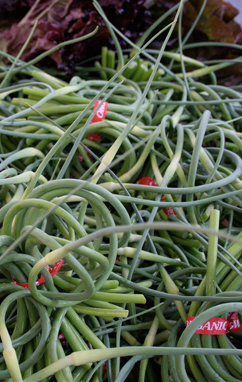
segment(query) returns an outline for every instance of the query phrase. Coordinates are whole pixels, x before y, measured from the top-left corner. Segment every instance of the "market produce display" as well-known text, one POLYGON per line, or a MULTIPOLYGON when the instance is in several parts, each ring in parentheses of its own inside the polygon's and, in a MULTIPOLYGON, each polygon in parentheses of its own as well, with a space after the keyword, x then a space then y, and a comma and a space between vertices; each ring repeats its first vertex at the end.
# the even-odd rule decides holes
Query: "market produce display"
MULTIPOLYGON (((97 1, 95 7, 110 31, 115 45, 113 50, 104 46, 94 65, 77 66, 75 75, 68 83, 62 75, 48 73, 36 65, 48 52, 26 63, 20 58, 31 38, 31 34, 16 58, 7 53, 1 52, 5 60, 0 67, 0 158, 0 251, 0 331, 1 343, 0 380, 18 382, 59 382, 146 381, 179 382, 242 381, 241 321, 242 307, 241 277, 242 235, 241 231, 242 185, 242 87, 238 85, 229 88, 217 83, 217 71, 232 65, 231 59, 206 64, 184 55, 181 34, 182 1, 174 7, 174 21, 153 35, 152 27, 136 46, 109 21, 97 1), (165 50, 178 20, 179 52, 165 50), (162 33, 166 34, 160 50, 148 47, 162 33), (117 37, 122 37, 130 48, 123 51, 117 37)), ((77 41, 88 41, 98 30, 94 29, 77 41)))
MULTIPOLYGON (((54 67, 63 72, 70 79, 75 73, 75 69, 78 64, 99 54, 102 46, 112 49, 114 45, 109 29, 98 11, 90 0, 18 0, 5 1, 1 0, 0 5, 0 50, 16 57, 31 32, 36 19, 38 22, 30 40, 21 55, 22 60, 29 61, 42 53, 54 48, 61 43, 84 36, 92 31, 98 25, 98 29, 93 37, 79 41, 74 44, 63 45, 60 49, 51 52, 40 62, 41 66, 45 65, 49 69, 54 67)), ((242 28, 235 18, 239 11, 232 3, 224 0, 186 0, 183 4, 180 33, 186 54, 200 61, 217 60, 225 59, 229 60, 239 58, 239 47, 241 43, 242 28)), ((157 31, 173 21, 175 12, 181 0, 97 0, 99 4, 113 25, 132 41, 136 43, 144 38, 149 27, 157 31)), ((230 70, 218 71, 218 81, 229 86, 238 84, 242 82, 242 66, 240 62, 236 62, 236 71, 230 70)), ((166 49, 176 51, 178 47, 177 28, 175 27, 166 49)), ((165 34, 160 34, 151 46, 159 50, 165 38, 165 34)), ((131 48, 129 44, 122 37, 119 42, 123 49, 131 48)))

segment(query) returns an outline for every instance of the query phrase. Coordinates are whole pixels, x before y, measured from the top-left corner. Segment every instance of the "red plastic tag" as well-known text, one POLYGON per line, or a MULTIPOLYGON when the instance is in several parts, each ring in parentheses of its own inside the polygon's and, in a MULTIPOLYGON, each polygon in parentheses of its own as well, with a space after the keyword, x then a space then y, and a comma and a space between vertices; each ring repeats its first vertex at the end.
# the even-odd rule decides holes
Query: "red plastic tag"
POLYGON ((232 332, 242 331, 242 328, 239 320, 238 313, 239 312, 233 312, 229 313, 227 318, 228 324, 228 329, 231 333, 232 332))
MULTIPOLYGON (((226 334, 227 332, 234 331, 241 331, 242 329, 238 316, 238 312, 232 312, 234 313, 229 313, 228 316, 227 320, 223 318, 212 318, 207 321, 202 325, 194 332, 197 334, 202 334, 215 335, 226 334)), ((191 317, 187 317, 187 319, 186 326, 187 326, 197 317, 189 316, 191 317)))
POLYGON ((150 177, 143 177, 139 179, 136 183, 138 184, 152 186, 158 186, 158 184, 150 177))
MULTIPOLYGON (((150 177, 142 177, 135 183, 138 184, 146 185, 151 186, 158 186, 158 184, 150 177)), ((172 215, 177 215, 173 208, 171 207, 165 207, 163 210, 167 216, 172 215)), ((164 196, 160 199, 163 200, 165 199, 165 196, 164 196)))
POLYGON ((67 342, 65 339, 65 337, 63 333, 60 333, 58 337, 61 342, 61 344, 64 348, 68 348, 69 346, 68 340, 67 342))
MULTIPOLYGON (((200 334, 218 335, 219 334, 226 334, 227 332, 228 323, 226 319, 220 318, 213 318, 207 321, 196 330, 195 333, 200 334)), ((187 321, 186 326, 187 326, 196 318, 189 316, 191 317, 187 317, 187 321)))
POLYGON ((99 133, 94 133, 89 135, 85 138, 92 141, 101 141, 101 139, 99 135, 99 133))
POLYGON ((12 276, 12 280, 13 284, 14 284, 18 285, 23 286, 23 287, 28 289, 29 287, 28 283, 19 283, 15 281, 13 277, 12 276))
MULTIPOLYGON (((91 119, 91 123, 99 122, 105 119, 108 105, 108 102, 104 102, 97 112, 94 116, 92 120, 91 119)), ((94 110, 96 109, 101 102, 101 100, 97 100, 94 105, 94 110)))
POLYGON ((106 362, 104 362, 103 367, 103 377, 104 377, 107 371, 106 366, 106 362))
MULTIPOLYGON (((100 143, 101 139, 99 135, 99 133, 94 133, 89 135, 85 138, 92 141, 99 141, 100 143)), ((81 163, 84 159, 83 156, 79 153, 78 152, 78 157, 81 163)), ((88 157, 91 158, 91 156, 89 152, 87 152, 88 157)))
MULTIPOLYGON (((53 279, 54 276, 59 270, 61 266, 64 261, 63 259, 55 263, 55 264, 51 270, 51 268, 50 266, 46 266, 53 279)), ((44 276, 41 274, 40 278, 36 282, 36 286, 38 286, 44 284, 45 282, 44 276)), ((13 277, 12 276, 12 280, 14 284, 18 285, 23 286, 23 287, 28 289, 29 287, 29 283, 19 283, 15 281, 13 277)))
POLYGON ((165 207, 163 210, 167 216, 172 215, 177 215, 173 208, 171 207, 165 207))
MULTIPOLYGON (((78 157, 80 162, 82 162, 84 160, 83 156, 79 153, 78 152, 78 157)), ((90 158, 90 154, 88 153, 87 154, 90 158)))

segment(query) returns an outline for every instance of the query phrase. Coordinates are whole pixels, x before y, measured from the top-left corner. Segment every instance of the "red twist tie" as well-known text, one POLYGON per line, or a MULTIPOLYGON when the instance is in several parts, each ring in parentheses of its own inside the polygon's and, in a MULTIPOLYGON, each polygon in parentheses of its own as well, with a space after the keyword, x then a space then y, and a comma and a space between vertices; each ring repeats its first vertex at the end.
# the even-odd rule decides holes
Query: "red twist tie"
MULTIPOLYGON (((46 267, 48 270, 52 278, 54 277, 56 273, 60 270, 61 266, 64 261, 63 259, 55 263, 55 264, 51 270, 51 267, 47 265, 46 267)), ((12 281, 15 285, 19 285, 25 288, 29 289, 29 283, 20 283, 16 282, 12 276, 12 281)), ((36 282, 36 286, 38 286, 44 284, 45 282, 44 276, 41 274, 40 278, 36 282)))
MULTIPOLYGON (((150 177, 142 177, 135 183, 138 184, 146 185, 151 186, 158 186, 158 184, 150 177)), ((171 207, 165 207, 163 210, 167 216, 172 215, 177 215, 173 208, 171 207)), ((165 196, 164 196, 160 199, 163 200, 165 199, 165 196)))
MULTIPOLYGON (((94 116, 90 123, 100 122, 101 121, 105 119, 108 105, 108 102, 104 102, 103 104, 94 116)), ((97 141, 100 142, 101 140, 99 133, 94 133, 87 136, 86 139, 93 141, 97 141)), ((95 110, 101 102, 101 100, 97 100, 94 105, 93 111, 94 110, 95 110)), ((84 159, 83 157, 79 152, 78 157, 81 163, 84 159)), ((89 152, 87 152, 88 157, 91 158, 91 156, 89 152)))

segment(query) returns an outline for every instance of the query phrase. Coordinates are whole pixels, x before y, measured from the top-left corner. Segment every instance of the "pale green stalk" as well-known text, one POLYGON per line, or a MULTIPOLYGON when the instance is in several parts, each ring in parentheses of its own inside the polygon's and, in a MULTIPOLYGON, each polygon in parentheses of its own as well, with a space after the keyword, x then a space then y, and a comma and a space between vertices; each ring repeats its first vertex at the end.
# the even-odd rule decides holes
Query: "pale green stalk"
MULTIPOLYGON (((217 256, 218 246, 218 237, 210 234, 209 235, 208 245, 207 260, 206 284, 206 296, 210 296, 214 295, 215 291, 216 273, 217 256)), ((214 230, 219 230, 219 225, 220 211, 215 209, 211 211, 210 216, 210 228, 214 230)))
POLYGON ((119 178, 121 182, 127 182, 135 175, 136 175, 140 168, 142 167, 150 153, 150 151, 157 138, 160 132, 158 127, 157 130, 152 134, 139 158, 136 163, 129 171, 122 175, 119 178))
MULTIPOLYGON (((224 62, 222 63, 205 67, 200 69, 196 69, 191 72, 188 72, 185 74, 187 78, 196 78, 204 76, 212 72, 217 71, 232 65, 235 63, 233 62, 224 62)), ((179 76, 177 77, 184 79, 184 74, 182 73, 176 75, 179 76)))
MULTIPOLYGON (((24 90, 27 85, 30 86, 36 85, 41 86, 47 87, 50 91, 51 93, 55 93, 54 92, 53 88, 49 85, 45 83, 41 82, 33 82, 35 81, 28 83, 24 83, 10 86, 3 89, 1 90, 0 88, 0 99, 2 100, 8 95, 12 93, 14 93, 18 90, 24 90)), ((46 92, 45 92, 46 93, 45 95, 49 94, 46 92)))
MULTIPOLYGON (((211 115, 209 111, 205 111, 199 121, 200 121, 198 128, 198 130, 195 141, 192 155, 191 162, 189 170, 188 181, 187 183, 188 187, 193 187, 195 184, 196 174, 200 156, 200 152, 202 147, 203 141, 207 126, 210 116, 211 115)), ((192 207, 187 208, 188 214, 188 221, 194 224, 197 224, 197 220, 195 214, 194 208, 192 207)), ((193 199, 193 195, 191 194, 187 196, 187 201, 192 201, 193 199)))
POLYGON ((121 337, 131 346, 139 346, 140 344, 137 340, 130 332, 122 330, 121 333, 121 337))
POLYGON ((165 182, 164 177, 169 177, 170 180, 173 177, 175 170, 185 188, 186 186, 187 188, 187 183, 185 175, 181 165, 179 162, 182 154, 184 135, 183 129, 181 125, 179 124, 176 126, 177 130, 177 146, 175 154, 173 152, 171 148, 167 139, 166 132, 166 126, 163 122, 161 125, 161 135, 162 141, 169 157, 171 160, 171 162, 166 170, 165 175, 163 175, 163 179, 161 184, 160 182, 160 187, 165 187, 169 183, 168 182, 167 178, 165 182))
POLYGON ((146 299, 145 299, 144 295, 139 294, 133 294, 109 293, 101 292, 97 292, 93 294, 93 295, 90 299, 109 302, 114 303, 127 303, 144 304, 146 303, 146 299))
MULTIPOLYGON (((12 177, 11 178, 1 179, 1 186, 6 185, 19 184, 28 183, 34 178, 35 174, 33 171, 28 171, 12 177)), ((47 182, 46 178, 45 177, 41 175, 38 180, 39 182, 43 184, 47 182)))
MULTIPOLYGON (((102 67, 106 68, 108 66, 107 63, 107 58, 108 48, 105 46, 103 46, 101 52, 101 63, 102 67)), ((101 78, 107 81, 108 81, 108 77, 106 72, 102 70, 101 72, 100 70, 100 74, 101 78)))
POLYGON ((154 152, 151 152, 150 155, 150 157, 152 169, 153 170, 156 181, 157 184, 161 184, 161 183, 163 179, 162 175, 161 175, 157 161, 157 160, 156 156, 154 152))
MULTIPOLYGON (((145 339, 143 346, 153 346, 155 341, 155 339, 159 326, 159 319, 156 315, 149 330, 149 331, 145 339)), ((145 380, 146 371, 148 363, 148 359, 144 359, 140 361, 139 376, 138 382, 144 382, 145 380)))
MULTIPOLYGON (((227 247, 227 249, 231 255, 237 259, 241 256, 242 248, 241 244, 237 242, 235 243, 230 243, 227 247)), ((224 272, 222 271, 226 271, 226 266, 222 260, 218 260, 216 268, 216 278, 218 283, 220 284, 224 276, 223 275, 224 272)), ((240 233, 239 233, 237 237, 242 239, 242 232, 240 233)), ((230 259, 230 257, 228 254, 224 254, 227 259, 230 259)))
MULTIPOLYGON (((160 272, 161 276, 165 286, 168 293, 176 295, 179 294, 179 289, 166 270, 163 266, 160 266, 158 265, 160 272)), ((183 321, 185 324, 187 318, 186 314, 182 301, 173 300, 183 321)))
POLYGON ((99 317, 103 317, 101 318, 110 320, 116 318, 126 318, 128 315, 128 310, 120 310, 112 309, 114 310, 108 309, 94 308, 82 305, 75 305, 73 308, 75 311, 81 314, 89 315, 93 315, 99 317))
POLYGON ((37 156, 37 157, 44 158, 44 154, 40 151, 34 148, 33 148, 29 147, 31 148, 26 148, 19 151, 13 154, 8 157, 3 161, 0 164, 0 171, 4 169, 11 163, 15 161, 26 157, 30 157, 37 156))
MULTIPOLYGON (((182 357, 188 354, 194 354, 196 355, 203 354, 228 355, 228 349, 216 349, 206 348, 198 349, 183 347, 173 347, 169 348, 165 347, 130 347, 126 347, 107 349, 103 349, 82 351, 73 353, 53 363, 53 364, 25 379, 23 382, 40 382, 42 379, 54 374, 58 371, 67 366, 75 365, 76 366, 82 365, 91 362, 97 362, 101 360, 111 359, 122 356, 127 356, 140 355, 144 356, 151 357, 159 355, 168 355, 173 354, 182 357)), ((230 355, 241 355, 242 351, 241 349, 229 349, 230 355)), ((241 305, 236 303, 236 311, 237 309, 237 305, 241 305)))
POLYGON ((179 123, 183 113, 184 112, 185 104, 183 104, 187 99, 187 89, 184 85, 183 92, 183 93, 181 101, 182 104, 178 107, 176 111, 171 116, 171 118, 173 122, 174 126, 175 126, 179 123))
MULTIPOLYGON (((178 266, 184 264, 180 262, 180 259, 173 259, 168 257, 155 254, 149 252, 147 251, 141 250, 140 249, 138 258, 144 260, 150 261, 156 263, 161 263, 165 264, 176 265, 178 266)), ((122 247, 124 248, 119 248, 117 252, 118 255, 122 255, 130 258, 134 258, 136 254, 137 250, 137 248, 127 247, 122 247)))

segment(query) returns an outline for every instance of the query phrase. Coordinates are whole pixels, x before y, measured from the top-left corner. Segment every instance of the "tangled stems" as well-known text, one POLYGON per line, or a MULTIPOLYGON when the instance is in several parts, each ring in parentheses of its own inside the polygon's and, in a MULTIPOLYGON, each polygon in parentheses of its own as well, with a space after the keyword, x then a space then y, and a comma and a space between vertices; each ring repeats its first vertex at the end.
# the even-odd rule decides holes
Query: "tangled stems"
MULTIPOLYGON (((135 372, 139 373, 139 380, 156 380, 162 364, 162 380, 207 380, 216 372, 225 380, 241 379, 241 364, 234 354, 241 355, 235 333, 214 340, 198 336, 194 325, 187 343, 184 339, 186 315, 206 319, 241 307, 241 236, 240 232, 241 196, 241 92, 218 85, 214 71, 231 63, 201 63, 182 54, 186 47, 181 39, 181 17, 179 23, 179 53, 151 50, 141 41, 142 48, 130 43, 133 49, 130 60, 121 49, 116 34, 122 35, 111 25, 96 2, 96 7, 107 23, 113 37, 118 55, 116 71, 115 53, 104 48, 101 63, 94 68, 76 69, 82 75, 74 77, 69 84, 42 71, 19 61, 19 67, 12 67, 8 80, 14 75, 15 84, 2 90, 0 150, 2 154, 0 202, 1 236, 0 260, 2 308, 1 331, 3 335, 0 348, 17 354, 8 371, 2 358, 0 378, 21 378, 26 381, 47 381, 50 376, 59 381, 102 380, 106 378, 102 364, 106 359, 107 379, 121 381, 134 379, 135 372), (100 112, 105 100, 108 104, 105 120, 92 123, 95 112, 100 112), (65 260, 53 278, 50 269, 60 259, 65 260), (152 180, 148 185, 138 184, 141 177, 152 180), (29 291, 11 282, 28 283, 29 291), (169 67, 159 61, 161 57, 171 62, 169 67), (131 357, 123 367, 122 355, 131 357), (183 355, 188 355, 189 369, 184 363, 183 355), (93 110, 95 100, 100 100, 99 109, 93 110), (59 339, 59 331, 66 336, 65 342, 59 339), (19 98, 10 98, 17 89, 19 98), (44 284, 35 285, 40 278, 45 280, 44 284), (177 361, 179 365, 179 374, 174 372, 177 361), (207 84, 197 80, 202 75, 207 84), (153 362, 151 357, 164 355, 153 362), (32 76, 34 80, 25 80, 26 76, 32 76)), ((175 24, 173 22, 166 43, 175 24)))
POLYGON ((12 302, 24 297, 29 297, 31 292, 22 290, 17 292, 15 292, 8 296, 1 305, 1 320, 0 324, 1 336, 3 347, 3 354, 6 360, 8 370, 4 371, 0 370, 0 378, 6 378, 10 375, 17 381, 21 381, 22 379, 20 370, 26 370, 35 363, 42 353, 49 335, 50 331, 50 323, 49 316, 45 308, 41 305, 31 298, 30 300, 36 307, 40 316, 40 320, 42 328, 42 335, 38 346, 33 353, 30 358, 19 365, 14 348, 12 346, 12 342, 7 329, 5 325, 5 318, 6 312, 9 306, 12 302))
MULTIPOLYGON (((191 323, 183 332, 177 344, 178 348, 181 347, 186 346, 189 342, 192 336, 196 329, 209 319, 213 317, 219 316, 224 313, 228 313, 232 309, 233 312, 235 310, 241 313, 241 303, 228 303, 226 304, 220 305, 209 309, 202 313, 194 319, 191 323)), ((186 382, 189 380, 186 373, 184 366, 184 357, 185 356, 181 355, 176 358, 176 365, 181 381, 186 382)), ((216 351, 221 349, 212 349, 216 351)), ((211 355, 211 352, 206 353, 211 355)), ((226 350, 225 348, 220 350, 226 350)), ((201 349, 196 349, 199 350, 201 349)))
MULTIPOLYGON (((72 365, 79 366, 77 365, 86 364, 89 360, 94 362, 107 359, 110 359, 123 356, 127 356, 140 355, 144 356, 144 352, 146 357, 152 357, 160 355, 182 355, 197 354, 204 354, 227 355, 227 349, 212 349, 208 348, 198 349, 183 347, 168 348, 162 347, 150 347, 142 348, 133 346, 135 347, 128 347, 85 351, 72 353, 72 354, 64 358, 59 360, 50 366, 42 370, 42 375, 40 371, 31 376, 32 379, 26 378, 23 382, 37 382, 42 380, 40 378, 47 377, 55 373, 64 367, 72 365)), ((241 355, 241 349, 231 349, 231 355, 241 355)))

